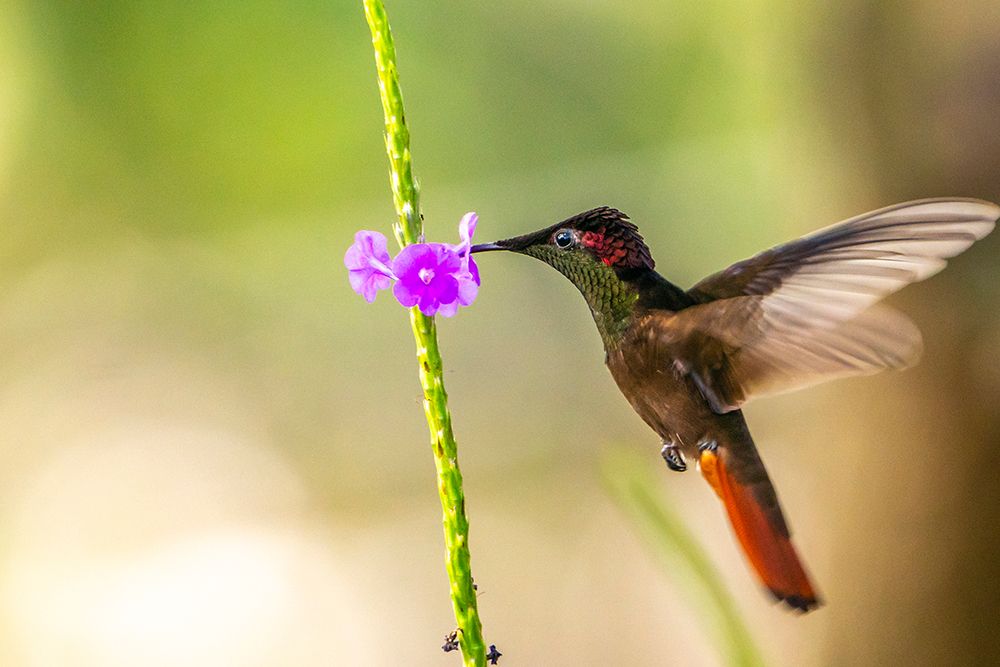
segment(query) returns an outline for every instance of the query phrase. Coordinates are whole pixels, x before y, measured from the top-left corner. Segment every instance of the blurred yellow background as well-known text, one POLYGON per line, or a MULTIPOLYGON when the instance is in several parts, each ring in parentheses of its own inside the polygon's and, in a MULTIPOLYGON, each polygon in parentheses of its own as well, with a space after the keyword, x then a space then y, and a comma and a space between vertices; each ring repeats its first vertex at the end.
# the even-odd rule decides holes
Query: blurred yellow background
MULTIPOLYGON (((357 228, 388 230, 392 216, 371 48, 359 2, 89 3, 7 0, 0 38, 0 664, 20 666, 301 665, 448 665, 459 661, 437 648, 454 623, 447 594, 439 509, 406 316, 387 294, 370 307, 349 289, 341 257, 357 228)), ((668 474, 655 437, 630 410, 603 367, 601 345, 586 308, 570 284, 537 261, 487 255, 478 303, 439 325, 468 498, 473 561, 486 637, 505 653, 501 665, 715 665, 722 659, 712 635, 607 496, 597 467, 604 451, 630 447, 662 478, 663 492, 712 555, 761 649, 773 665, 984 664, 999 660, 1000 418, 1000 233, 956 259, 942 275, 892 298, 925 332, 926 360, 910 372, 845 381, 752 404, 746 414, 827 606, 802 618, 770 604, 745 565, 714 496, 696 473, 668 474)), ((682 285, 773 244, 866 210, 913 198, 956 194, 1000 201, 1000 5, 994 0, 883 2, 590 1, 389 2, 429 237, 455 242, 458 218, 478 210, 480 242, 528 231, 600 204, 628 211, 645 234, 661 272, 682 285)))

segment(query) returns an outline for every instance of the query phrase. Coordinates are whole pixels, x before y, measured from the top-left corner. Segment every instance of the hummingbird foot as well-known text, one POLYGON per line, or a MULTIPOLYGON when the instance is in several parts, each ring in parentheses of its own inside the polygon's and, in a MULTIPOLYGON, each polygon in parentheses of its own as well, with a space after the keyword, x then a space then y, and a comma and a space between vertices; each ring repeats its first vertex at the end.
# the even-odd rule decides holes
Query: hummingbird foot
POLYGON ((718 447, 718 443, 713 440, 699 444, 699 452, 713 452, 717 451, 718 447))
POLYGON ((673 443, 665 442, 661 451, 661 455, 665 461, 669 469, 675 472, 683 472, 687 470, 687 466, 682 453, 673 443))

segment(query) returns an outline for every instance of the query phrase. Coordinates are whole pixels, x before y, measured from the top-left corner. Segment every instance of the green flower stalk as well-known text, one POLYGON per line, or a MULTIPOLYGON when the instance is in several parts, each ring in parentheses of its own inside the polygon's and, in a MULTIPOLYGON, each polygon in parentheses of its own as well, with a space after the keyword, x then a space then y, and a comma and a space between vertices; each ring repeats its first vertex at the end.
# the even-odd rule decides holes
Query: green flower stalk
MULTIPOLYGON (((468 541, 469 522, 466 515, 462 478, 457 459, 457 446, 452 429, 434 318, 421 313, 417 307, 410 307, 410 320, 416 343, 420 379, 424 396, 424 410, 429 429, 437 474, 439 494, 443 512, 443 522, 446 550, 446 565, 453 608, 458 629, 457 638, 466 666, 483 667, 487 661, 471 568, 468 541)), ((363 0, 366 18, 371 31, 381 98, 385 120, 385 138, 390 167, 390 179, 398 221, 392 229, 401 248, 419 242, 423 236, 418 187, 413 176, 409 140, 398 77, 394 45, 385 9, 380 0, 363 0)))

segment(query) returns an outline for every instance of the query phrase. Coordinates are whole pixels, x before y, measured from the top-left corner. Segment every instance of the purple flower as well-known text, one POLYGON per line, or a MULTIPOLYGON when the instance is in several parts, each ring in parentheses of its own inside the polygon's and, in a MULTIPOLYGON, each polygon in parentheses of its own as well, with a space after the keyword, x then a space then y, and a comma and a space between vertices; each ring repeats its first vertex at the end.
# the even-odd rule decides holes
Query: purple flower
POLYGON ((462 260, 450 245, 439 243, 424 243, 410 245, 403 249, 393 262, 393 268, 398 281, 393 288, 394 295, 403 306, 410 307, 417 306, 424 315, 431 316, 439 312, 445 316, 454 315, 457 310, 459 295, 459 275, 463 273, 462 260))
POLYGON ((385 235, 377 232, 363 230, 356 233, 354 243, 346 252, 344 262, 349 271, 349 280, 352 288, 370 303, 374 301, 378 290, 389 288, 395 276, 389 266, 392 261, 387 251, 385 235))
POLYGON ((403 306, 412 307, 417 306, 424 315, 431 316, 438 314, 447 317, 454 316, 460 306, 468 306, 476 299, 480 282, 479 270, 471 256, 471 242, 477 222, 477 214, 470 212, 463 217, 459 226, 460 244, 432 243, 420 243, 406 246, 393 261, 386 250, 386 238, 378 232, 360 231, 355 235, 355 242, 345 255, 345 264, 349 270, 349 277, 352 288, 370 302, 374 301, 377 291, 391 286, 393 280, 397 281, 393 288, 394 295, 403 306))

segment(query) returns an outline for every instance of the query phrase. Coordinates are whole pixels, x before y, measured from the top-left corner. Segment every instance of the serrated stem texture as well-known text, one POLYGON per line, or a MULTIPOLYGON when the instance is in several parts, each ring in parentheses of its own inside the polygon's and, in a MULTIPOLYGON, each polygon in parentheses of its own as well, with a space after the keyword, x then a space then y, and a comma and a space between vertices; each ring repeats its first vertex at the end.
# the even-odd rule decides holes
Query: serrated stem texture
MULTIPOLYGON (((414 306, 410 311, 411 325, 415 338, 424 410, 429 429, 442 510, 446 552, 446 567, 462 656, 465 666, 485 667, 485 650, 472 575, 468 541, 469 525, 466 513, 462 477, 457 458, 457 445, 453 432, 443 377, 443 366, 439 349, 434 318, 425 316, 414 306)), ((423 233, 418 187, 413 175, 409 131, 407 127, 399 81, 394 44, 385 9, 381 0, 363 0, 365 15, 371 31, 381 100, 385 119, 385 143, 390 166, 390 181, 398 219, 392 230, 400 247, 421 241, 423 233)))

